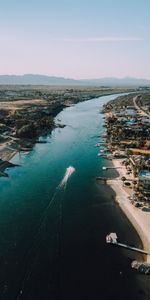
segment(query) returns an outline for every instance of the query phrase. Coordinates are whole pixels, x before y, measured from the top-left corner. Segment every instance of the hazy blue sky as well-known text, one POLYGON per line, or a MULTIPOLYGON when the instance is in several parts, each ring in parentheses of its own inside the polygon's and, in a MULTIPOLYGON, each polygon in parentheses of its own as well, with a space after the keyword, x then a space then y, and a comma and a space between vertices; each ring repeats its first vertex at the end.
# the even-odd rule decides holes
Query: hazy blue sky
POLYGON ((150 79, 150 0, 70 0, 1 0, 0 9, 0 74, 19 74, 32 73, 75 78, 93 78, 114 76, 119 77, 130 76, 146 78, 150 79))

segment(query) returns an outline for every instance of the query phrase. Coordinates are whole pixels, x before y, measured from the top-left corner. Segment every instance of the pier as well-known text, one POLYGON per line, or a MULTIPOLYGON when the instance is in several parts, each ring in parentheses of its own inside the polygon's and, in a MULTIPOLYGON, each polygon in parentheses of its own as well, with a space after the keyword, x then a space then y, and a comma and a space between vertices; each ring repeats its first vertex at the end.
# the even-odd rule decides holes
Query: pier
POLYGON ((133 246, 127 245, 123 243, 117 242, 117 237, 116 233, 110 233, 110 234, 106 236, 106 243, 112 244, 119 247, 125 248, 129 250, 141 253, 146 255, 150 255, 150 252, 142 249, 137 248, 133 246))
POLYGON ((102 169, 103 170, 116 169, 116 170, 120 168, 123 168, 121 167, 107 167, 103 166, 102 169))
POLYGON ((107 182, 107 180, 111 180, 113 178, 103 177, 98 176, 97 178, 96 176, 96 180, 107 182))

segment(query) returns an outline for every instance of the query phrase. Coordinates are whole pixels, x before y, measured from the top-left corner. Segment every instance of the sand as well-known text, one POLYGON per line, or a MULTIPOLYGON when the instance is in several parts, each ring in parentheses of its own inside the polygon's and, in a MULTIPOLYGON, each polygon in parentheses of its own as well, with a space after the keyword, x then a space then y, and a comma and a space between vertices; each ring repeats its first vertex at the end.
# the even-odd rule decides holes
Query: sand
POLYGON ((17 152, 17 150, 11 148, 11 140, 9 140, 9 141, 1 143, 0 144, 0 159, 4 160, 5 161, 9 161, 17 152))
MULTIPOLYGON (((131 203, 129 199, 129 195, 132 193, 131 189, 127 188, 125 189, 122 182, 121 177, 124 176, 129 178, 129 175, 126 175, 126 171, 125 167, 120 164, 122 160, 116 159, 115 158, 112 162, 115 168, 116 167, 122 167, 117 169, 119 175, 117 179, 109 180, 108 179, 108 183, 116 193, 116 200, 122 210, 133 225, 140 237, 142 241, 144 250, 146 250, 150 252, 150 208, 149 210, 145 208, 137 208, 132 204, 131 203)), ((150 255, 147 255, 147 262, 150 263, 150 255)))

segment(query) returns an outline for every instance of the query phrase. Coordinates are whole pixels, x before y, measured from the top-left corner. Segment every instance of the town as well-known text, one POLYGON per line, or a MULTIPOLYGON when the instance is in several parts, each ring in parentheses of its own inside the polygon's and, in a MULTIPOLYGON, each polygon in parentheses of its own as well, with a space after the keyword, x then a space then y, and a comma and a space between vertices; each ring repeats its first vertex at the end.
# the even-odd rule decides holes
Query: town
POLYGON ((128 193, 130 202, 136 207, 142 208, 146 210, 150 209, 150 94, 146 93, 140 94, 131 94, 119 97, 115 100, 104 105, 102 113, 105 113, 105 128, 105 150, 99 150, 103 151, 101 155, 106 158, 112 160, 119 172, 123 187, 128 193))

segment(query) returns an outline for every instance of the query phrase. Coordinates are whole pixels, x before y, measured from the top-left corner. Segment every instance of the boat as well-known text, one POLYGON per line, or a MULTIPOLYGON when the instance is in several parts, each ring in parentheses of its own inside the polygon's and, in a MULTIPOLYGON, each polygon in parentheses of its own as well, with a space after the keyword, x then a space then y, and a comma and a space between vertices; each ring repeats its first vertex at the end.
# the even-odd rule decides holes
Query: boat
POLYGON ((98 153, 97 156, 102 156, 102 154, 100 153, 98 153))
POLYGON ((107 170, 109 168, 104 166, 102 168, 103 170, 107 170))

